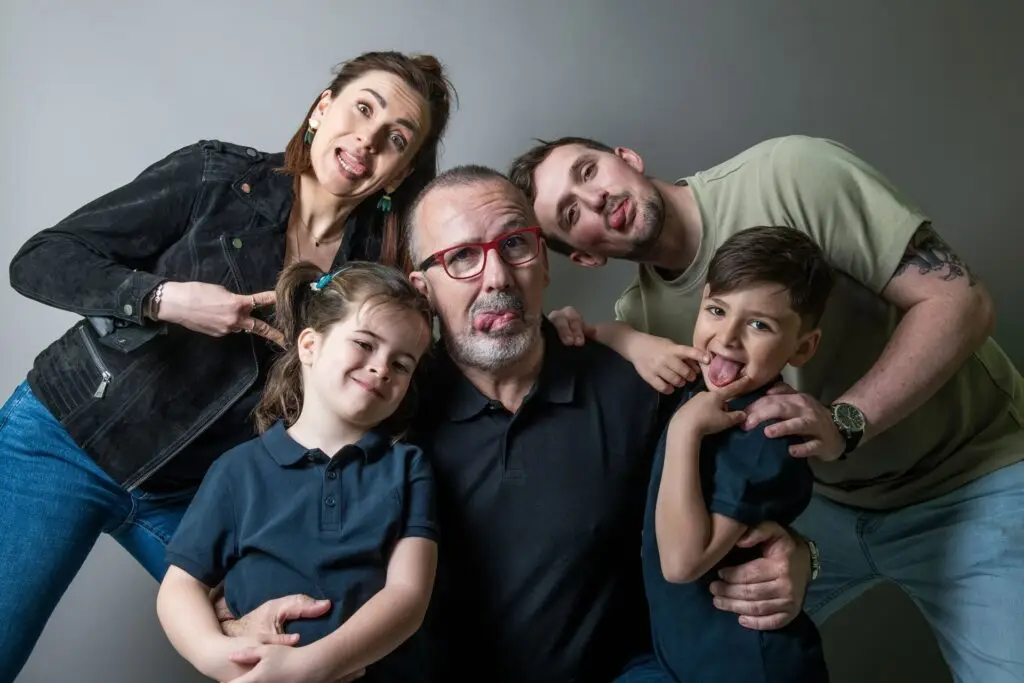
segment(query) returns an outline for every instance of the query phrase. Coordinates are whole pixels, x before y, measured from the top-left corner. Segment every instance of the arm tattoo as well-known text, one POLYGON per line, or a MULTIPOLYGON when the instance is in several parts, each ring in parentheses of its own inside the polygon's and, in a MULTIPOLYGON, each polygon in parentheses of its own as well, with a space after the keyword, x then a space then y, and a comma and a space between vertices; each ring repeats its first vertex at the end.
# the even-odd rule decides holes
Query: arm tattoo
POLYGON ((947 282, 967 276, 969 286, 973 286, 978 281, 967 266, 929 225, 925 224, 915 232, 893 276, 901 275, 912 267, 916 267, 921 275, 935 273, 947 282))

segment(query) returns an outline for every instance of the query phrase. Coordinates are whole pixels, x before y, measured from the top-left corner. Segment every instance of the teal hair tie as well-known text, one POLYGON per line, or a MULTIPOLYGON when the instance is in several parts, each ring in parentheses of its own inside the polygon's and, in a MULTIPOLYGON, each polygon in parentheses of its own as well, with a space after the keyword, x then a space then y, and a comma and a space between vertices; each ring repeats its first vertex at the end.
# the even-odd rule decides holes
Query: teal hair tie
POLYGON ((326 273, 317 280, 310 284, 311 289, 316 292, 321 291, 325 287, 339 274, 350 267, 346 265, 331 273, 326 273))

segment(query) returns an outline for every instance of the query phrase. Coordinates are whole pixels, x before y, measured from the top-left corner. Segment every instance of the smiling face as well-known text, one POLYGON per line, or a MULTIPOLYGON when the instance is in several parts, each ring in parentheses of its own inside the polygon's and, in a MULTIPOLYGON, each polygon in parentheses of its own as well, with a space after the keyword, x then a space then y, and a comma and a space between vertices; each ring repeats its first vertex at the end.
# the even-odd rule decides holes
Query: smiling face
POLYGON ((774 282, 756 284, 729 292, 712 293, 706 285, 693 336, 693 347, 710 352, 712 358, 709 364, 702 366, 703 376, 708 386, 724 387, 742 374, 753 379, 752 388, 759 388, 776 378, 787 364, 800 366, 812 357, 820 338, 820 329, 804 331, 801 317, 792 309, 789 291, 774 282))
POLYGON ((384 71, 371 71, 352 81, 334 97, 329 90, 323 93, 311 116, 318 124, 310 148, 310 155, 313 171, 322 188, 336 197, 360 199, 384 189, 392 192, 410 172, 413 159, 429 132, 430 114, 428 103, 398 76, 384 71))
POLYGON ((298 336, 299 357, 303 367, 304 412, 311 401, 326 410, 315 410, 319 413, 329 412, 349 425, 364 429, 375 427, 394 413, 407 393, 412 375, 430 340, 430 330, 423 316, 417 312, 391 303, 356 306, 354 313, 344 320, 334 324, 321 334, 309 327, 298 336))
POLYGON ((598 265, 608 258, 638 259, 649 253, 662 231, 665 213, 664 200, 649 179, 643 175, 643 161, 634 151, 619 147, 614 153, 589 148, 579 144, 570 144, 555 148, 537 167, 534 173, 535 198, 534 208, 544 231, 570 245, 580 253, 571 257, 583 265, 598 265))
POLYGON ((411 275, 413 282, 429 296, 441 323, 443 338, 454 360, 465 365, 490 370, 506 367, 525 357, 539 343, 544 289, 548 283, 548 261, 543 245, 534 232, 516 232, 536 224, 523 194, 505 180, 497 179, 432 190, 418 205, 414 222, 415 240, 421 257, 450 249, 437 263, 411 275), (469 277, 457 279, 448 274, 444 262, 458 274, 457 266, 479 248, 465 245, 494 241, 494 248, 483 251, 480 271, 469 277), (518 266, 506 261, 525 261, 518 266))

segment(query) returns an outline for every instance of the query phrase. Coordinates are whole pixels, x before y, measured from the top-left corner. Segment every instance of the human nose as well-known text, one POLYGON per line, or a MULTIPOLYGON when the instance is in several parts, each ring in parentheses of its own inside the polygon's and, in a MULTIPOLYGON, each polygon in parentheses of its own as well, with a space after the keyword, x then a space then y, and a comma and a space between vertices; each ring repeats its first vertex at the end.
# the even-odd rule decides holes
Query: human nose
POLYGON ((370 361, 368 368, 368 371, 379 378, 382 382, 386 382, 390 380, 390 374, 389 365, 386 358, 375 358, 370 361))
POLYGON ((495 246, 486 251, 484 255, 483 276, 484 282, 484 286, 487 291, 504 290, 511 286, 512 282, 511 268, 504 260, 501 256, 498 248, 495 246))
POLYGON ((596 213, 601 213, 605 206, 607 199, 607 193, 602 190, 587 187, 581 188, 578 192, 578 196, 581 202, 596 213))
POLYGON ((738 345, 740 340, 740 326, 738 321, 724 321, 715 335, 722 346, 727 347, 734 347, 738 345))
POLYGON ((362 126, 357 129, 355 136, 361 148, 367 153, 375 153, 379 148, 379 139, 383 132, 383 127, 371 120, 365 122, 362 126))

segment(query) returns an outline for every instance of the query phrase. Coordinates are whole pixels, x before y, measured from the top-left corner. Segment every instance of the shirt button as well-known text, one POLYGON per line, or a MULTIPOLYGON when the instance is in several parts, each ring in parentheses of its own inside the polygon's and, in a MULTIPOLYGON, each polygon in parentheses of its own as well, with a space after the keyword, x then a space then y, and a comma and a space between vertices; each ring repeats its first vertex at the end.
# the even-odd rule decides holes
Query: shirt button
POLYGON ((312 454, 307 454, 305 457, 308 462, 315 462, 316 460, 315 456, 312 454))
POLYGON ((334 506, 336 501, 334 496, 330 495, 325 498, 325 503, 328 507, 332 507, 334 506))
POLYGON ((239 238, 235 238, 232 240, 232 244, 234 248, 239 249, 241 248, 243 243, 241 239, 239 238))
POLYGON ((251 148, 247 148, 246 150, 246 154, 250 157, 255 158, 257 155, 257 151, 251 148))
POLYGON ((251 186, 247 183, 243 183, 240 187, 243 193, 248 194, 249 194, 251 190, 251 186))
POLYGON ((127 315, 132 315, 133 309, 132 305, 130 304, 125 304, 123 307, 123 312, 127 315))
POLYGON ((328 479, 332 479, 332 480, 337 478, 337 472, 334 470, 329 470, 326 475, 328 479))

